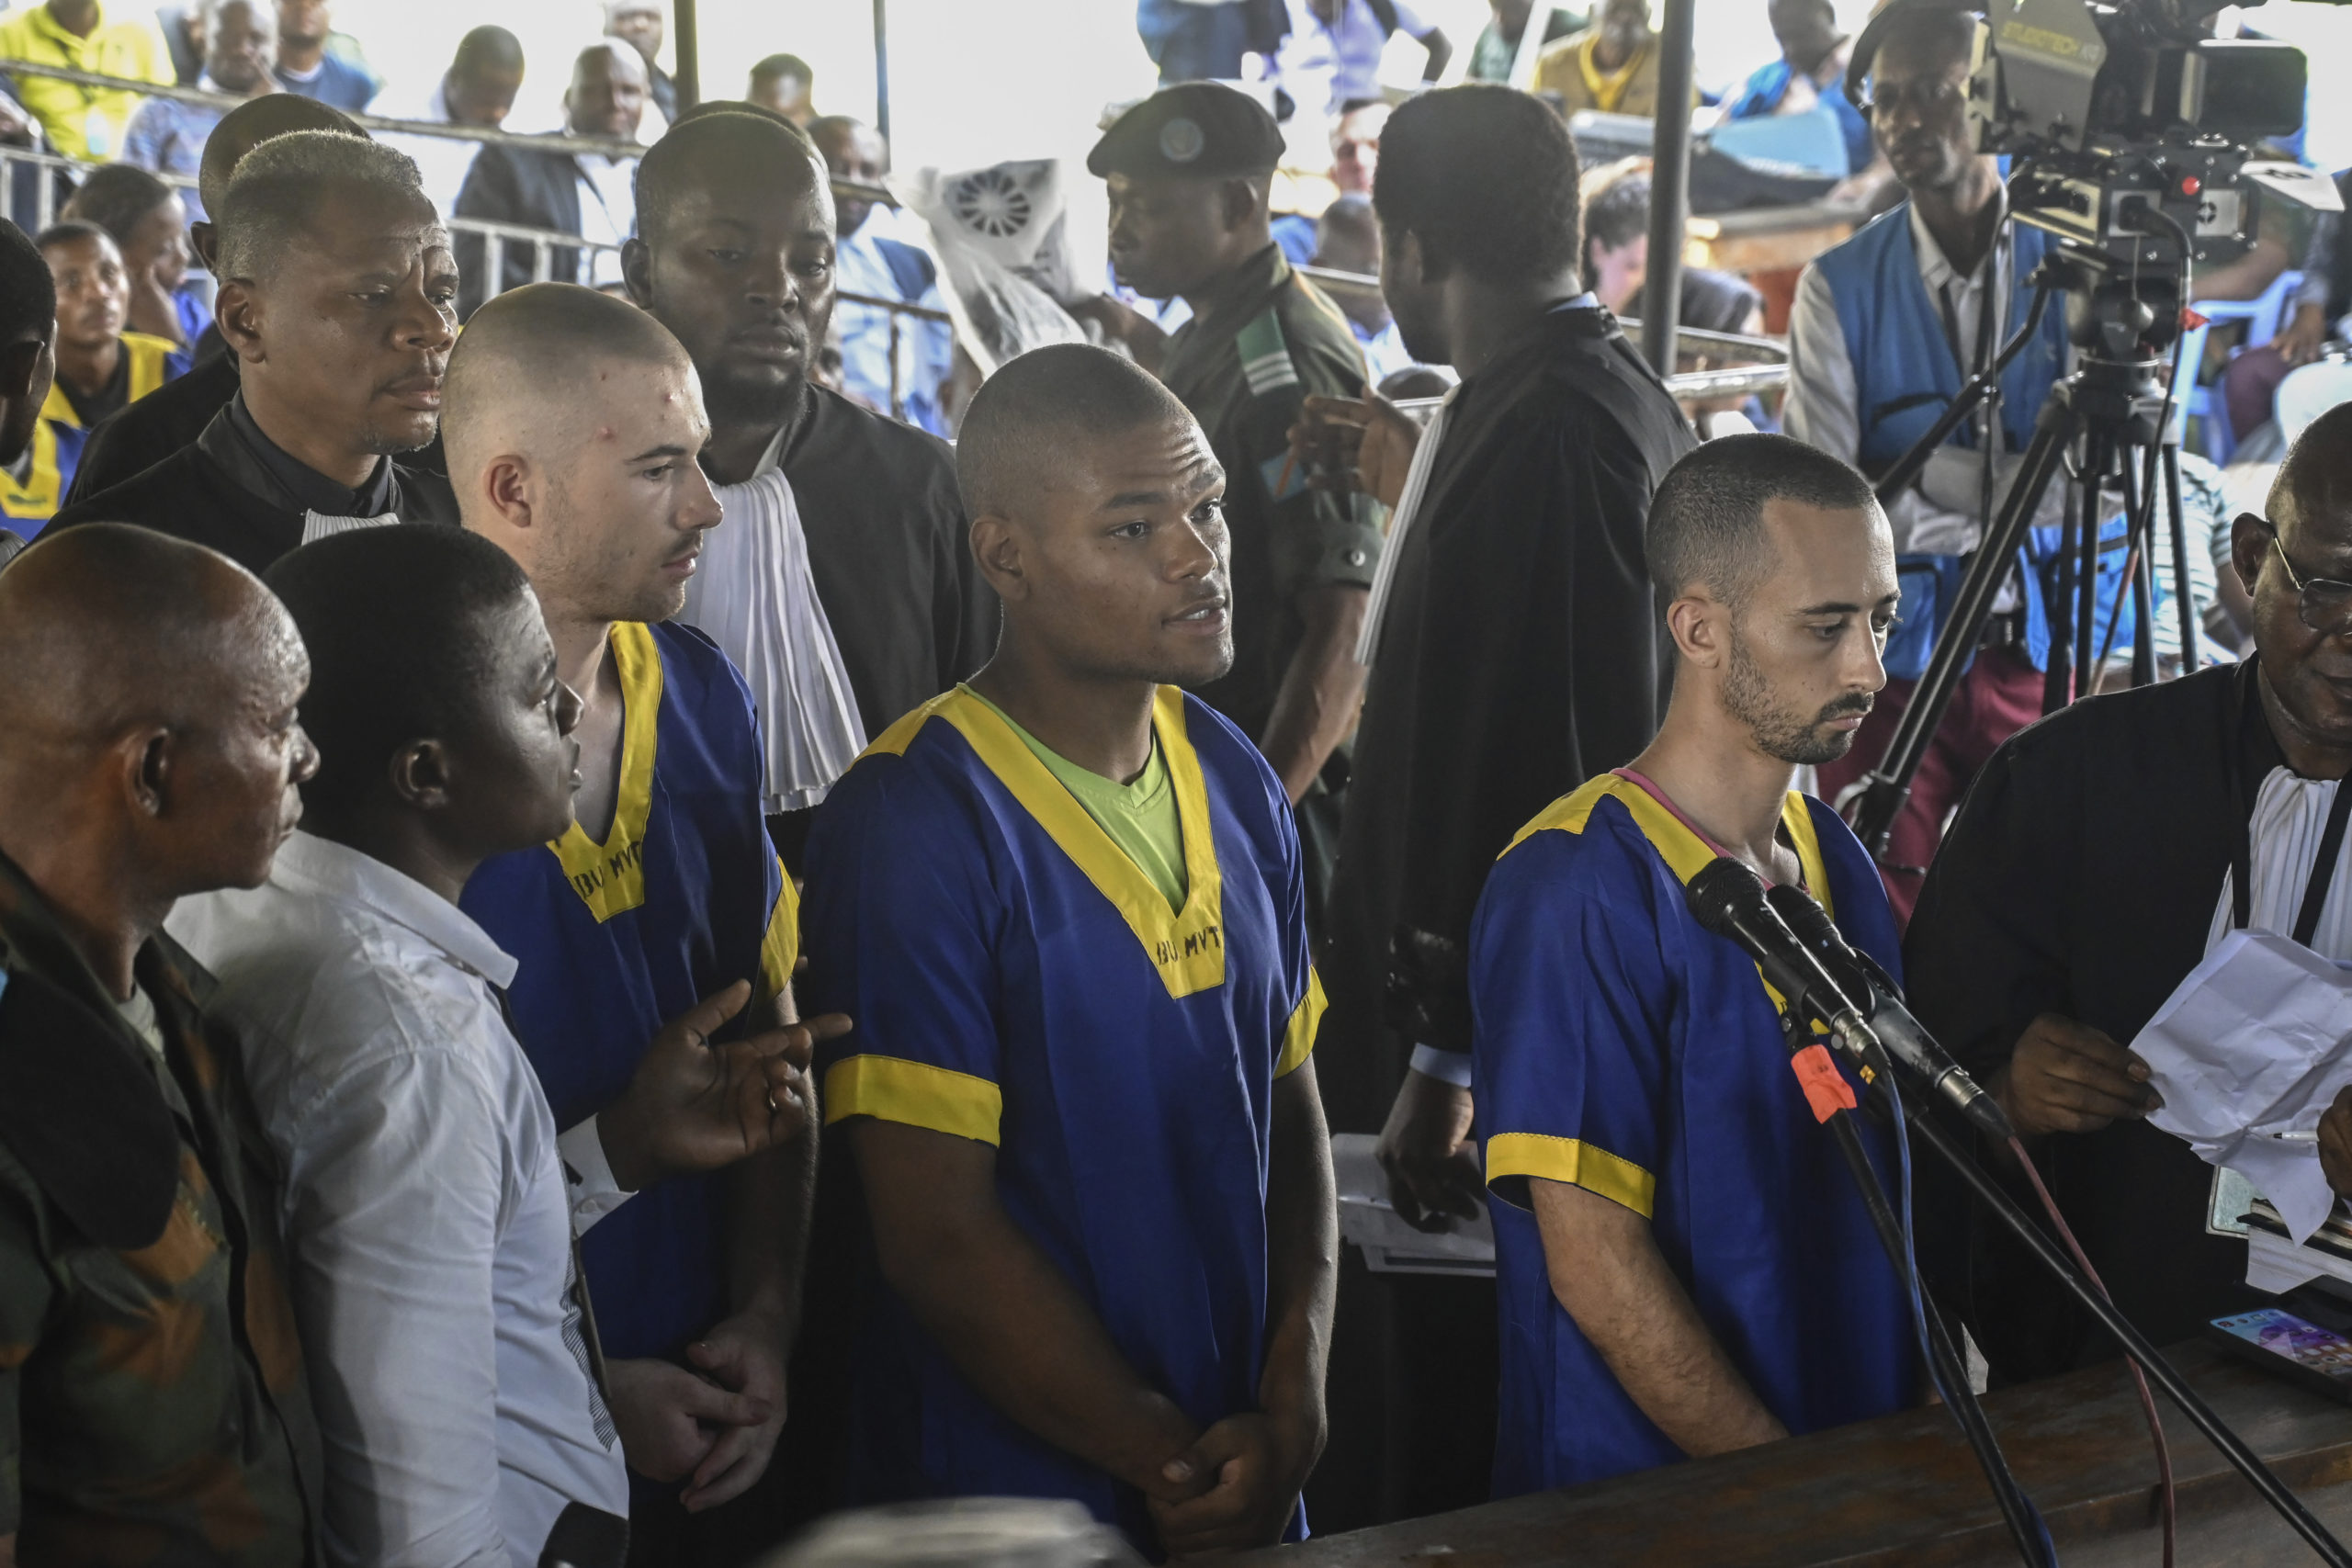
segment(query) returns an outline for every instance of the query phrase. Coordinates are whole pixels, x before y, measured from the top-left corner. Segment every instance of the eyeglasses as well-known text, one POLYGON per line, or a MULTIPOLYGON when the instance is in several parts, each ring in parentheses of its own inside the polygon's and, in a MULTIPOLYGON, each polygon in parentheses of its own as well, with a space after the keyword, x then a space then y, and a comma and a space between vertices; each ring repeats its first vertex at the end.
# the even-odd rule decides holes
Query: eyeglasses
POLYGON ((2299 573, 2285 553, 2276 524, 2248 513, 2239 520, 2257 522, 2271 537, 2273 547, 2290 581, 2299 594, 2299 617, 2309 629, 2335 636, 2352 629, 2352 581, 2316 577, 2307 578, 2299 573))

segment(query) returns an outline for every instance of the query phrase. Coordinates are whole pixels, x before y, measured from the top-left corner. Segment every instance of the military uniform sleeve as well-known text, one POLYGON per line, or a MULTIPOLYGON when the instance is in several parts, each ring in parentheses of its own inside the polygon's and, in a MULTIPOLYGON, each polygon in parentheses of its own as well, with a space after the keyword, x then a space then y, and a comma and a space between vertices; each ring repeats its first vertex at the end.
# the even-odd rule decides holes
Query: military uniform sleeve
POLYGON ((17 1191, 0 1188, 0 1538, 17 1534, 22 1523, 22 1460, 28 1445, 22 1427, 22 1391, 25 1365, 38 1347, 42 1325, 51 1310, 53 1294, 51 1279, 39 1248, 30 1214, 17 1191))
POLYGON ((826 804, 810 842, 808 870, 812 1008, 847 1012, 856 1022, 853 1033, 820 1046, 818 1059, 827 1123, 870 1116, 995 1145, 1001 1113, 1000 1048, 995 1015, 994 899, 971 828, 898 773, 903 762, 871 757, 858 768, 885 770, 883 777, 846 778, 826 804))
POLYGON ((1287 602, 1306 590, 1336 584, 1370 588, 1383 540, 1373 503, 1365 497, 1312 490, 1303 466, 1291 461, 1289 434, 1309 395, 1360 397, 1364 378, 1363 359, 1351 336, 1343 351, 1333 345, 1292 341, 1302 334, 1295 327, 1286 331, 1277 311, 1270 310, 1245 327, 1236 340, 1249 396, 1238 423, 1239 444, 1250 475, 1227 475, 1228 492, 1246 483, 1264 496, 1272 524, 1271 538, 1273 584, 1278 600, 1287 602))
POLYGON ((1488 1188, 1501 1201, 1525 1209, 1529 1177, 1574 1184, 1649 1217, 1653 1212, 1668 1093, 1666 1038, 1673 1001, 1655 936, 1657 918, 1637 892, 1610 875, 1612 854, 1596 816, 1583 836, 1553 829, 1536 832, 1506 854, 1487 882, 1473 936, 1472 976, 1478 1109, 1488 1188))

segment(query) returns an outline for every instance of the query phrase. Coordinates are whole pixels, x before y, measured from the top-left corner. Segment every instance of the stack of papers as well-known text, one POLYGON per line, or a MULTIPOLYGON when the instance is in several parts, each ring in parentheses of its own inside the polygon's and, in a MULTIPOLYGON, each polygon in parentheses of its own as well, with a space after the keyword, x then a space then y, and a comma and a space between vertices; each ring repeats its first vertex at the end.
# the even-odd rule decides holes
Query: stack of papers
POLYGON ((1367 1134, 1334 1134, 1332 1148, 1343 1240, 1360 1247, 1371 1271, 1487 1277, 1494 1275, 1495 1252, 1491 1220, 1483 1211, 1476 1222, 1454 1221, 1446 1233, 1425 1233, 1408 1224, 1389 1203, 1387 1179, 1375 1156, 1376 1138, 1367 1134))
POLYGON ((2240 1173, 2268 1200, 2297 1246, 2318 1231, 2336 1206, 2312 1141, 2280 1140, 2279 1132, 2310 1133, 2338 1090, 2352 1081, 2352 970, 2273 932, 2242 930, 2229 934, 2180 985, 2130 1046, 2148 1066, 2165 1106, 2148 1118, 2153 1124, 2187 1141, 2207 1163, 2240 1173))
POLYGON ((2282 1295, 2314 1280, 2330 1279, 2352 1287, 2352 1218, 2340 1212, 2332 1215, 2299 1247, 2290 1237, 2288 1225, 2274 1204, 2257 1197, 2245 1214, 2249 1249, 2246 1284, 2256 1290, 2282 1295))

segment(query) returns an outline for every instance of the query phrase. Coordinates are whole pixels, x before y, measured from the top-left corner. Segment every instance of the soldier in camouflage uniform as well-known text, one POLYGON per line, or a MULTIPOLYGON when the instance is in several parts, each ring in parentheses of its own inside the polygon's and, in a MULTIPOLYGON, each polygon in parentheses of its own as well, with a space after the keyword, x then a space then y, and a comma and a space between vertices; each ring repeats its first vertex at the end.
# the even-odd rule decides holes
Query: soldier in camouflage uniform
POLYGON ((175 897, 260 879, 300 808, 294 787, 316 764, 292 711, 308 671, 290 622, 255 581, 212 552, 125 526, 101 525, 40 542, 0 573, 0 1564, 292 1568, 316 1562, 317 1441, 277 1239, 267 1150, 247 1112, 235 1045, 201 1010, 208 981, 158 929, 175 897))
POLYGON ((1195 415, 1227 474, 1225 506, 1231 538, 1235 661, 1231 673, 1199 693, 1260 744, 1297 807, 1311 919, 1317 925, 1337 840, 1340 797, 1364 672, 1352 655, 1383 540, 1372 502, 1350 491, 1310 489, 1305 468, 1290 463, 1288 434, 1308 395, 1360 396, 1365 381, 1364 359, 1343 314, 1293 269, 1269 234, 1268 189, 1283 144, 1272 115, 1244 93, 1215 84, 1193 83, 1161 90, 1125 113, 1102 135, 1087 164, 1110 187, 1110 252, 1121 281, 1148 298, 1183 297, 1194 316, 1166 340, 1138 316, 1107 311, 1115 331, 1195 415))

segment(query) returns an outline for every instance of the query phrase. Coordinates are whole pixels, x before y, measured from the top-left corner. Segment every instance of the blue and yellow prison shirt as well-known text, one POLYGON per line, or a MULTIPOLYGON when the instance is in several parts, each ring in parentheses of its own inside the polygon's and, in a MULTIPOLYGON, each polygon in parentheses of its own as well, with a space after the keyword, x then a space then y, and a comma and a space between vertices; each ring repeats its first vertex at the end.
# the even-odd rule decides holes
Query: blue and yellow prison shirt
MULTIPOLYGON (((487 861, 467 884, 460 908, 520 964, 507 998, 518 1039, 541 1080, 559 1127, 571 1127, 621 1097, 651 1042, 667 1022, 740 979, 753 983, 755 1007, 787 986, 797 953, 797 899, 767 840, 762 812, 763 752, 752 700, 740 674, 705 634, 684 626, 618 623, 610 638, 626 710, 616 813, 601 844, 574 823, 561 840, 487 861)), ((582 1240, 582 1253, 604 1350, 613 1358, 672 1356, 725 1315, 724 1193, 718 1176, 672 1179, 640 1192, 582 1240)))
MULTIPOLYGON (((1234 726, 1197 699, 1164 686, 1153 712, 1182 829, 1183 907, 1171 904, 987 703, 959 688, 914 711, 878 739, 819 808, 808 851, 808 1006, 852 1014, 855 1033, 820 1048, 827 1120, 874 1116, 993 1145, 1004 1211, 1065 1274, 1133 1367, 1203 1427, 1257 1406, 1268 1309, 1267 1187, 1273 1082, 1307 1060, 1324 1002, 1308 958, 1300 854, 1287 799, 1271 769, 1234 726)), ((1073 1498, 1141 1541, 1150 1538, 1140 1495, 1016 1425, 968 1382, 869 1266, 849 1462, 853 1502, 975 1495, 1073 1498)))
MULTIPOLYGON (((38 420, 21 475, 0 468, 0 517, 36 525, 11 529, 29 540, 62 505, 62 497, 70 491, 79 459, 89 435, 64 389, 52 382, 38 420)), ((128 400, 134 402, 183 374, 193 365, 190 353, 167 340, 134 332, 124 332, 119 338, 128 366, 128 400)))
MULTIPOLYGON (((1917 1362, 1909 1308, 1830 1134, 1816 1122, 1792 1069, 1778 1011, 1752 962, 1733 942, 1705 931, 1688 910, 1683 886, 1714 853, 1635 784, 1604 774, 1547 808, 1523 829, 1489 874, 1473 927, 1471 976, 1478 1111, 1497 1239, 1501 1376, 1494 1493, 1498 1497, 1588 1482, 1676 1461, 1684 1455, 1639 1409, 1553 1292, 1526 1186, 1530 1177, 1574 1184, 1640 1213, 1711 1332, 1765 1405, 1796 1435, 1888 1414, 1911 1403, 1917 1362)), ((1781 822, 1812 891, 1852 944, 1897 973, 1899 944, 1876 868, 1829 807, 1791 793, 1781 822)), ((1869 1121, 1859 1127, 1891 1198, 1896 1190, 1892 1137, 1869 1121)))

